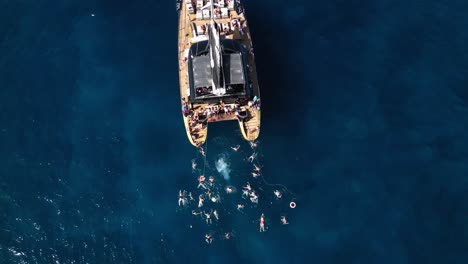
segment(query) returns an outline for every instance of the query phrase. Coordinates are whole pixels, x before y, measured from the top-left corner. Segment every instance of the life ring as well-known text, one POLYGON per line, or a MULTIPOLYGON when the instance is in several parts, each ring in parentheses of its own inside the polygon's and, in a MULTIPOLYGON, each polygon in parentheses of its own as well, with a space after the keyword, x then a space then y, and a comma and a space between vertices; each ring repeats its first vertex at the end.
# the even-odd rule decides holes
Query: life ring
POLYGON ((296 203, 292 201, 292 203, 291 201, 289 205, 290 207, 292 209, 296 208, 296 203))

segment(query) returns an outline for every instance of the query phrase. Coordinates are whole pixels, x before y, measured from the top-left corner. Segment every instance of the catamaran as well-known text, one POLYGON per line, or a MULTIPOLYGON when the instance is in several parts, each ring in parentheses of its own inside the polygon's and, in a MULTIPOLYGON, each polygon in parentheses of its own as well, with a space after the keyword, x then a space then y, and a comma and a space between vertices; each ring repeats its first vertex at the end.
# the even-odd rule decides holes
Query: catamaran
POLYGON ((208 123, 221 121, 234 120, 238 121, 241 133, 245 140, 254 141, 258 138, 260 131, 260 94, 250 30, 248 26, 244 8, 239 0, 176 0, 176 6, 179 16, 178 52, 179 66, 179 77, 182 113, 187 136, 191 144, 199 148, 207 140, 208 123))

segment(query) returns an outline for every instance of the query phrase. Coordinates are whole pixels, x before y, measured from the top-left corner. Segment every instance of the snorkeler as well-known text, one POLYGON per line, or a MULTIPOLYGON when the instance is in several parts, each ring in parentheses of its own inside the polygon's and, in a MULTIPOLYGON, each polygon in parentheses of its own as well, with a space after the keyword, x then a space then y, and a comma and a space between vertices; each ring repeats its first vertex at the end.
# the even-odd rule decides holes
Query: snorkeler
POLYGON ((181 206, 185 206, 188 201, 187 202, 187 198, 185 198, 186 191, 179 190, 179 194, 178 205, 181 206))
POLYGON ((234 147, 231 147, 232 150, 236 152, 239 150, 240 146, 241 145, 238 145, 234 147))
POLYGON ((265 232, 264 218, 264 214, 262 212, 260 219, 259 226, 260 232, 265 232))
POLYGON ((287 220, 285 216, 281 216, 281 220, 280 218, 282 225, 286 225, 290 223, 288 222, 287 221, 287 220))
POLYGON ((204 199, 202 195, 201 194, 199 195, 198 208, 201 208, 203 205, 204 199))
POLYGON ((281 192, 279 190, 275 190, 274 193, 277 198, 280 199, 282 196, 281 192))
POLYGON ((248 159, 248 161, 252 163, 253 162, 257 155, 257 153, 253 153, 248 159))

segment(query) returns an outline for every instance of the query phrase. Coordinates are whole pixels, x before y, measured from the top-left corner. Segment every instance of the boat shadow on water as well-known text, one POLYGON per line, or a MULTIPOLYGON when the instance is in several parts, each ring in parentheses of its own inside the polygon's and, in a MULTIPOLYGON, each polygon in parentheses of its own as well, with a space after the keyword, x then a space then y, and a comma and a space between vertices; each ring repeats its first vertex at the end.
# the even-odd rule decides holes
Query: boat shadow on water
POLYGON ((308 102, 308 97, 310 97, 314 86, 305 83, 305 76, 303 63, 305 54, 304 45, 302 36, 299 28, 294 29, 290 24, 285 23, 285 19, 277 16, 282 13, 281 10, 273 10, 279 7, 268 7, 272 10, 266 10, 264 4, 255 2, 249 3, 246 5, 247 15, 251 29, 260 88, 263 91, 262 96, 262 115, 265 121, 262 125, 265 130, 272 131, 272 134, 280 134, 284 136, 296 136, 303 131, 302 127, 304 123, 303 119, 308 102), (273 120, 274 124, 270 123, 269 120, 273 120))

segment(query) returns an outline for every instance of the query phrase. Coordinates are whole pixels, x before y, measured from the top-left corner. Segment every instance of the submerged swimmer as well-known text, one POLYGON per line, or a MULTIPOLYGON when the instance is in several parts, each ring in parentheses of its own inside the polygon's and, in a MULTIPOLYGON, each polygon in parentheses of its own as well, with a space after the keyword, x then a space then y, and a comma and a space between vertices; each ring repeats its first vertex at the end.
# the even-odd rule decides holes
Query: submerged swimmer
POLYGON ((194 199, 190 191, 188 195, 190 201, 194 201, 194 199))
POLYGON ((214 209, 213 214, 216 220, 219 220, 219 216, 217 211, 215 210, 214 209))
POLYGON ((287 221, 287 220, 285 216, 281 216, 281 220, 280 218, 282 225, 286 225, 290 223, 288 222, 287 221))
POLYGON ((260 217, 259 228, 260 226, 259 230, 260 228, 260 232, 265 232, 264 218, 264 214, 262 213, 260 217))
POLYGON ((196 171, 197 163, 195 161, 195 160, 194 158, 191 162, 193 162, 191 164, 193 172, 195 169, 196 171))
POLYGON ((280 199, 282 196, 281 192, 279 190, 275 190, 274 193, 277 198, 280 199))
POLYGON ((242 204, 238 204, 237 206, 237 210, 242 211, 240 210, 244 209, 244 205, 242 204))
POLYGON ((185 206, 188 202, 186 196, 185 198, 186 191, 179 190, 179 194, 178 205, 181 206, 185 206))
POLYGON ((201 147, 198 148, 198 149, 201 154, 201 155, 206 156, 205 150, 201 147))
POLYGON ((231 147, 232 150, 236 152, 239 150, 240 146, 241 145, 238 145, 234 147, 231 147))

